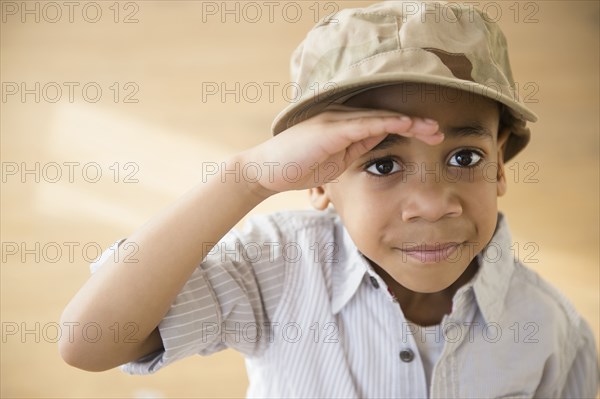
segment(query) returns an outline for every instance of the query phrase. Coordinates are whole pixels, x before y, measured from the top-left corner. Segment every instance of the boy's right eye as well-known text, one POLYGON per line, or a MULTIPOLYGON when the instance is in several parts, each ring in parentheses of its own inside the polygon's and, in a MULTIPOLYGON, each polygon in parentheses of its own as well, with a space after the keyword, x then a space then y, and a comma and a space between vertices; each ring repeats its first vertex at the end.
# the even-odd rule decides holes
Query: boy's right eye
POLYGON ((377 176, 384 176, 393 174, 398 172, 401 170, 400 165, 396 160, 391 159, 382 159, 376 160, 367 165, 366 171, 371 174, 377 176))

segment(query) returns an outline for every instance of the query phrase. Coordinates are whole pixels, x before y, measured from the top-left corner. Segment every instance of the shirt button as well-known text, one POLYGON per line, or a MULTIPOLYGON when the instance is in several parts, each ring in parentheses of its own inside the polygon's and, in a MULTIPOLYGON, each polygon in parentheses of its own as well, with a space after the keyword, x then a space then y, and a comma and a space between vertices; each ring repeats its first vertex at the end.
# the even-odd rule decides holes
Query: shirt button
POLYGON ((379 283, 375 277, 374 276, 370 276, 370 280, 373 287, 377 289, 378 289, 380 285, 379 284, 379 283))
POLYGON ((414 354, 412 350, 408 348, 400 351, 400 358, 402 361, 407 363, 412 361, 414 358, 414 354))

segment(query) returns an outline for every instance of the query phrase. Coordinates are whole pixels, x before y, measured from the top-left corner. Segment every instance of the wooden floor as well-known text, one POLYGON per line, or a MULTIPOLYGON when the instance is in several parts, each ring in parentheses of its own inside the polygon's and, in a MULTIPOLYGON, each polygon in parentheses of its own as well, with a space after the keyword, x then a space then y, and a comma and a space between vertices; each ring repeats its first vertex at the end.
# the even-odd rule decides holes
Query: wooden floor
MULTIPOLYGON (((244 397, 247 381, 242 357, 230 350, 208 358, 194 357, 180 362, 150 377, 131 377, 116 370, 97 374, 74 370, 61 361, 55 344, 58 318, 65 305, 89 275, 88 264, 98 250, 130 232, 202 178, 202 166, 267 139, 272 118, 291 98, 286 90, 289 55, 316 19, 347 3, 283 2, 271 9, 263 2, 202 2, 198 1, 74 2, 73 9, 63 3, 1 1, 2 17, 0 28, 2 97, 0 118, 2 171, 1 210, 1 313, 2 327, 0 384, 2 397, 71 397, 83 398, 128 397, 244 397)), ((533 142, 511 167, 508 195, 501 200, 501 210, 507 215, 521 259, 563 291, 593 326, 597 341, 600 333, 599 256, 599 7, 596 1, 483 2, 490 14, 496 18, 508 37, 514 74, 522 95, 541 120, 533 126, 533 142)), ((308 207, 305 193, 282 194, 261 205, 255 212, 308 207)))

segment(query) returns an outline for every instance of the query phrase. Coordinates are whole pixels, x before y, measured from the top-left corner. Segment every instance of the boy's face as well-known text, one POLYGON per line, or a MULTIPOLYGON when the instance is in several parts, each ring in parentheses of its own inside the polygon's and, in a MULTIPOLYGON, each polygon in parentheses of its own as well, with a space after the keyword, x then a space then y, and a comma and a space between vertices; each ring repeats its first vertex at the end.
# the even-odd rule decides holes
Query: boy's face
POLYGON ((504 194, 506 185, 502 160, 502 147, 507 137, 507 131, 499 132, 499 106, 495 101, 461 91, 427 85, 410 84, 376 88, 353 97, 345 104, 354 107, 393 110, 407 115, 435 119, 446 138, 438 145, 429 145, 416 139, 391 135, 351 165, 336 181, 310 191, 316 207, 323 207, 332 202, 358 249, 404 287, 417 292, 429 293, 443 290, 457 280, 473 259, 489 242, 495 229, 497 217, 497 196, 504 194))

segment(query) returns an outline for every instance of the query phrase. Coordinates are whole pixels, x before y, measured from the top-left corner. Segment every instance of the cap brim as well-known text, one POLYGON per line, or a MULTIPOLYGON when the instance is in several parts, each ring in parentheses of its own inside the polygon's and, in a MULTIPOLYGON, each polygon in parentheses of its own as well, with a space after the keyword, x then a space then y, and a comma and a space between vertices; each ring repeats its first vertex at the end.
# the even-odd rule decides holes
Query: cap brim
POLYGON ((347 98, 360 92, 378 87, 404 83, 425 83, 457 89, 470 93, 481 95, 506 105, 516 119, 533 122, 537 121, 537 115, 521 103, 506 95, 499 92, 496 88, 469 81, 426 74, 402 73, 379 74, 374 77, 362 77, 341 82, 332 82, 323 85, 326 89, 313 95, 301 97, 297 102, 291 104, 276 116, 271 127, 273 136, 321 112, 330 104, 343 102, 347 98))

